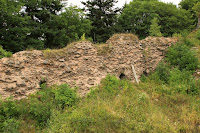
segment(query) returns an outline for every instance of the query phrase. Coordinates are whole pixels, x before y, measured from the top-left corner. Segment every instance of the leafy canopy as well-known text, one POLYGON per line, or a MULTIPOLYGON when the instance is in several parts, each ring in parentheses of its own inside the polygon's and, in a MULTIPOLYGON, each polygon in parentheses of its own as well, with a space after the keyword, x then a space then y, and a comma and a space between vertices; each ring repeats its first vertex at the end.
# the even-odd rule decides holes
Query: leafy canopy
POLYGON ((149 30, 151 24, 151 20, 156 17, 158 20, 158 24, 162 27, 160 28, 161 34, 162 32, 164 36, 172 36, 173 33, 180 33, 183 29, 188 28, 192 25, 193 22, 190 18, 190 13, 184 10, 180 9, 179 9, 174 5, 156 1, 143 1, 135 0, 126 5, 126 6, 123 11, 119 18, 119 27, 121 27, 121 31, 124 32, 130 32, 139 35, 140 38, 144 38, 150 34, 149 30))
POLYGON ((97 42, 105 42, 115 31, 115 25, 117 21, 117 13, 121 10, 117 8, 114 8, 114 4, 117 3, 117 0, 95 0, 91 1, 89 0, 85 2, 82 2, 83 5, 85 5, 85 9, 87 12, 87 16, 90 21, 92 21, 92 25, 93 27, 90 33, 90 35, 96 43, 97 42))

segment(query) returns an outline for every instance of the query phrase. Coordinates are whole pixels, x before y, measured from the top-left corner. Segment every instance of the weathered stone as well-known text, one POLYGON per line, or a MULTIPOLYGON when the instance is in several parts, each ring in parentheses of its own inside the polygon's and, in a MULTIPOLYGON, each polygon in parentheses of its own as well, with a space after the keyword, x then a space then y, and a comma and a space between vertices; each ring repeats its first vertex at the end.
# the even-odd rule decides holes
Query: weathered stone
POLYGON ((6 76, 7 75, 11 75, 11 71, 9 69, 5 71, 6 76))
POLYGON ((49 61, 48 60, 44 60, 43 63, 45 65, 49 65, 49 61))
POLYGON ((18 87, 22 87, 26 86, 25 82, 23 80, 19 80, 19 82, 18 80, 16 84, 17 86, 18 87))
POLYGON ((60 62, 65 62, 65 59, 59 59, 60 62))
POLYGON ((98 46, 94 46, 91 42, 84 41, 74 43, 69 47, 62 49, 67 54, 64 56, 59 54, 54 57, 44 58, 42 51, 35 50, 33 51, 23 51, 13 54, 13 57, 9 58, 4 58, 0 59, 0 93, 4 98, 12 93, 6 91, 12 91, 13 95, 18 99, 26 97, 26 95, 33 93, 40 89, 40 86, 42 77, 48 77, 48 81, 45 81, 47 85, 67 83, 72 87, 79 87, 78 91, 82 97, 89 92, 91 87, 95 85, 100 83, 101 79, 105 77, 108 73, 118 76, 122 74, 127 78, 134 82, 135 80, 134 76, 132 72, 131 65, 134 65, 136 73, 139 78, 145 71, 149 72, 154 70, 157 65, 164 57, 166 50, 172 43, 177 42, 172 38, 157 38, 149 37, 143 40, 139 40, 138 38, 133 35, 126 34, 116 35, 110 38, 105 45, 111 46, 112 48, 108 50, 100 47, 100 51, 99 51, 98 46), (105 53, 107 54, 99 54, 99 52, 105 53))

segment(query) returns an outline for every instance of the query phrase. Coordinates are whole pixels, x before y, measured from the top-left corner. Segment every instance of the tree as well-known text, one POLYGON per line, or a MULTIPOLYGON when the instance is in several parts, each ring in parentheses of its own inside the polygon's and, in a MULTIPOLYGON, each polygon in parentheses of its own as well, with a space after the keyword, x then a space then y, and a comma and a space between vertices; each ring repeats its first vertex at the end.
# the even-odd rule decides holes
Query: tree
POLYGON ((20 1, 24 3, 25 10, 24 14, 31 17, 31 21, 29 23, 30 33, 27 40, 26 41, 29 45, 29 47, 33 47, 39 49, 57 47, 60 45, 62 39, 60 35, 63 33, 63 27, 59 27, 58 25, 59 21, 58 11, 59 13, 63 7, 63 6, 60 1, 61 0, 22 0, 20 1))
POLYGON ((8 50, 9 51, 16 52, 20 50, 23 50, 26 46, 26 44, 24 40, 27 38, 27 33, 29 33, 29 28, 28 30, 27 26, 29 19, 29 17, 25 16, 21 16, 20 12, 22 4, 18 1, 12 0, 0 0, 0 32, 0 45, 2 45, 4 49, 8 50))
POLYGON ((65 38, 65 43, 67 42, 71 42, 77 40, 79 40, 82 35, 85 34, 88 36, 89 36, 92 27, 91 24, 92 22, 88 19, 85 18, 85 15, 82 10, 78 8, 76 6, 74 7, 69 7, 64 10, 67 10, 60 15, 60 16, 62 20, 59 24, 62 26, 60 27, 65 27, 65 33, 62 35, 66 35, 65 38))
POLYGON ((115 31, 115 27, 117 20, 117 13, 121 10, 117 8, 114 8, 114 3, 117 3, 117 0, 89 0, 81 3, 86 6, 87 16, 92 23, 93 28, 92 29, 90 34, 95 42, 105 42, 115 31))
POLYGON ((149 29, 150 35, 150 36, 161 37, 162 35, 162 33, 160 31, 161 26, 158 25, 158 20, 155 16, 155 18, 151 20, 152 25, 151 23, 150 27, 150 31, 149 29))
POLYGON ((119 18, 119 23, 118 23, 121 28, 123 32, 130 32, 135 34, 139 36, 140 38, 144 38, 150 34, 149 31, 151 23, 151 21, 154 17, 158 18, 159 23, 157 24, 161 25, 160 31, 163 33, 163 36, 172 36, 173 33, 180 33, 183 29, 187 28, 191 28, 191 26, 193 23, 189 16, 191 16, 189 12, 182 9, 179 9, 174 5, 156 1, 143 1, 135 0, 126 6, 119 18))
POLYGON ((192 9, 196 12, 198 19, 197 27, 199 30, 200 26, 200 2, 197 2, 193 7, 192 9))
POLYGON ((197 28, 199 28, 200 22, 199 24, 200 19, 199 14, 199 10, 200 6, 199 8, 200 5, 198 4, 200 1, 200 0, 182 0, 179 4, 181 8, 186 10, 190 12, 192 17, 190 18, 192 18, 194 22, 192 22, 196 25, 197 23, 197 28))

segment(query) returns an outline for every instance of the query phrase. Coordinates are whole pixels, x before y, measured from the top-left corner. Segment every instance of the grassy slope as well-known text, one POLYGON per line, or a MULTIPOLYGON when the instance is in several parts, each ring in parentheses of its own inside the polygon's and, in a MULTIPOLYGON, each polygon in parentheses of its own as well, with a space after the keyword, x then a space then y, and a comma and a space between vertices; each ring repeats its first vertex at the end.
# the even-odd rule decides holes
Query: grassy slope
POLYGON ((180 94, 171 95, 163 93, 165 89, 170 89, 165 86, 152 82, 147 83, 133 84, 127 81, 121 81, 111 76, 107 76, 107 78, 103 80, 103 82, 99 88, 88 96, 80 101, 73 110, 65 110, 64 112, 55 114, 52 117, 49 123, 50 124, 48 128, 44 129, 45 132, 88 132, 103 132, 101 133, 110 132, 114 133, 119 132, 177 132, 199 132, 200 130, 199 124, 200 120, 200 96, 192 96, 188 95, 180 94))

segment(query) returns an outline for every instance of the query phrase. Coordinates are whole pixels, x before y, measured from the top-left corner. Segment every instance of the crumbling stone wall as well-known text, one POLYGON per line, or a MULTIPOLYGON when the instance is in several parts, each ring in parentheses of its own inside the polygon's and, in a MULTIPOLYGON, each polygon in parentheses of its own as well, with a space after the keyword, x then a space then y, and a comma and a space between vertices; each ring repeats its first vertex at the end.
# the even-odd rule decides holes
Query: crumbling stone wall
POLYGON ((112 37, 103 45, 109 45, 109 50, 107 54, 99 54, 98 47, 88 41, 76 42, 69 46, 63 49, 59 50, 46 51, 46 52, 36 50, 30 51, 22 51, 15 54, 9 58, 4 58, 0 59, 0 94, 4 98, 12 95, 14 98, 18 99, 27 97, 28 94, 33 93, 40 89, 40 83, 45 82, 49 85, 57 84, 66 83, 73 87, 78 87, 78 93, 81 95, 85 95, 90 91, 90 87, 94 86, 99 84, 102 78, 103 78, 109 73, 117 76, 118 77, 125 77, 129 79, 135 83, 135 80, 131 66, 132 65, 134 66, 138 77, 140 77, 144 73, 148 74, 149 72, 154 70, 158 64, 163 58, 166 52, 167 48, 177 41, 176 39, 170 38, 157 38, 149 37, 143 40, 139 40, 136 36, 129 34, 119 34, 112 37))

